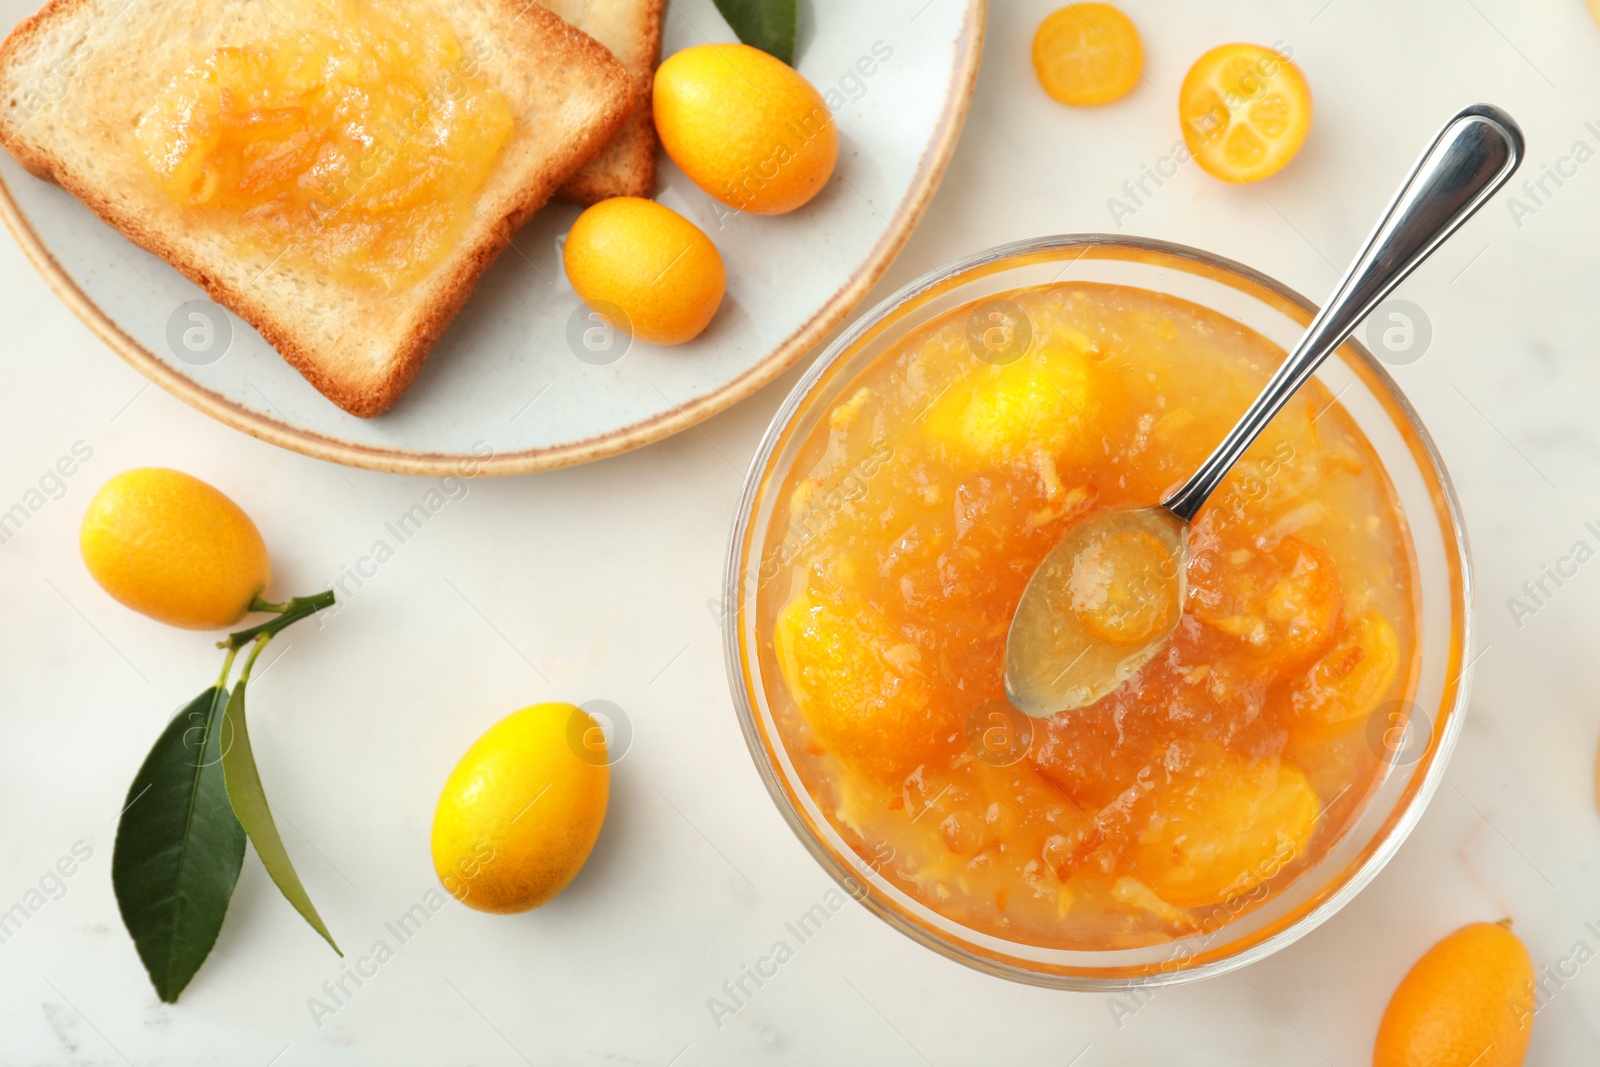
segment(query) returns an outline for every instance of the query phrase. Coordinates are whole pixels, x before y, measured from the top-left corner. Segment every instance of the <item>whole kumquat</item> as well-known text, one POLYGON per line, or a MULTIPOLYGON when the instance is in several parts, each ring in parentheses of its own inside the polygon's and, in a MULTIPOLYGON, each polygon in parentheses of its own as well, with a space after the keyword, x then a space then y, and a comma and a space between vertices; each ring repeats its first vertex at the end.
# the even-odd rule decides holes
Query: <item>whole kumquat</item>
POLYGON ((1387 1006, 1377 1033, 1373 1067, 1513 1067, 1523 1064, 1532 1030, 1534 969, 1529 955, 1507 920, 1500 923, 1479 922, 1462 927, 1431 947, 1403 978, 1387 1006))
POLYGON ((80 532, 80 551, 91 575, 113 598, 136 611, 173 626, 201 630, 225 628, 240 620, 267 586, 272 571, 265 543, 250 517, 222 492, 188 474, 165 468, 141 468, 123 472, 108 480, 89 504, 80 532))
POLYGON ((654 80, 652 103, 656 128, 665 152, 704 192, 740 211, 765 215, 786 213, 805 205, 825 187, 837 161, 839 138, 833 116, 821 94, 795 69, 763 51, 741 44, 706 44, 679 51, 661 64, 654 80))
POLYGON ((654 344, 673 345, 687 342, 703 331, 719 308, 726 286, 725 266, 719 252, 704 232, 676 212, 651 200, 619 196, 593 205, 576 220, 563 247, 564 265, 570 281, 580 297, 599 312, 620 310, 625 321, 610 323, 612 327, 654 344))

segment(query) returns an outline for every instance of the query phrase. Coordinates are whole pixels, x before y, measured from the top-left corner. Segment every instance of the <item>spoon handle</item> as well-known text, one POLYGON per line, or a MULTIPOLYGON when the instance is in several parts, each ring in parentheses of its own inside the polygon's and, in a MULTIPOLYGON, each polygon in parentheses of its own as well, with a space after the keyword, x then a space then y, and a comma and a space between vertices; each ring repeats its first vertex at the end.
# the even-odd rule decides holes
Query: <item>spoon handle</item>
POLYGON ((1307 332, 1239 422, 1185 485, 1162 505, 1189 523, 1240 457, 1326 357, 1339 347, 1374 308, 1510 178, 1524 158, 1524 138, 1514 119, 1496 107, 1479 104, 1464 109, 1449 120, 1414 167, 1335 292, 1308 327, 1307 332))

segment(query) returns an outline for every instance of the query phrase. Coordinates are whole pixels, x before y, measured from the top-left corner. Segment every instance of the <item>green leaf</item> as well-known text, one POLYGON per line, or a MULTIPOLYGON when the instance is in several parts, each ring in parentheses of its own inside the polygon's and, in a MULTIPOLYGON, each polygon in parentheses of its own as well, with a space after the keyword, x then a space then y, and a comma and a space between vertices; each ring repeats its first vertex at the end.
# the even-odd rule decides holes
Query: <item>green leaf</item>
POLYGON ((786 63, 793 65, 795 49, 797 21, 796 0, 715 0, 715 5, 742 42, 765 51, 786 63))
POLYGON ((221 764, 221 738, 228 692, 221 686, 206 690, 172 719, 152 748, 131 785, 118 826, 112 862, 112 881, 120 912, 159 996, 165 1002, 174 1003, 213 948, 239 873, 244 852, 245 833, 229 804, 221 764))
POLYGON ((322 921, 297 875, 279 834, 264 792, 252 751, 245 714, 245 696, 247 684, 241 680, 227 704, 225 715, 232 727, 232 743, 222 755, 227 794, 235 814, 244 828, 269 874, 284 896, 339 955, 343 955, 322 921))

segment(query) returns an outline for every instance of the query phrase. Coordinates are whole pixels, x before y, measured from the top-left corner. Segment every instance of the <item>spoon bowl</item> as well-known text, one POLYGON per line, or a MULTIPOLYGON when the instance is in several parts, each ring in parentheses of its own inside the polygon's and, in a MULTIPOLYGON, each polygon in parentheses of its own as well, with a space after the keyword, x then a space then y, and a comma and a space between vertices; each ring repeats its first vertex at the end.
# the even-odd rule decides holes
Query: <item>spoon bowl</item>
POLYGON ((1162 651, 1179 624, 1185 588, 1187 524, 1166 507, 1108 512, 1075 526, 1040 563, 1019 604, 1008 635, 1005 685, 1008 698, 1017 709, 1033 717, 1046 717, 1062 709, 1086 706, 1106 696, 1162 651))

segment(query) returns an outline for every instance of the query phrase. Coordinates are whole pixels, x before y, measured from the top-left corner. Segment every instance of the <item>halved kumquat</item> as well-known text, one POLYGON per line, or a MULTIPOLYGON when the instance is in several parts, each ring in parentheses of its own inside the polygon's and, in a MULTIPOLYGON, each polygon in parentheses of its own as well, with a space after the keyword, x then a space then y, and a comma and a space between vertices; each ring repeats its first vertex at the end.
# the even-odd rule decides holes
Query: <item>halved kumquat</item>
POLYGON ((1046 92, 1057 101, 1076 106, 1097 106, 1125 97, 1137 84, 1143 71, 1143 51, 1138 31, 1127 15, 1108 3, 1088 2, 1063 6, 1041 22, 1031 46, 1034 69, 1046 92))
POLYGON ((1259 181, 1278 172, 1296 155, 1309 132, 1313 112, 1311 93, 1303 73, 1284 55, 1257 44, 1229 44, 1212 49, 1195 62, 1180 88, 1179 113, 1184 140, 1197 161, 1208 172, 1222 180, 1239 183, 1259 181))
POLYGON ((1248 893, 1271 879, 1305 853, 1318 824, 1322 803, 1303 772, 1293 765, 1270 757, 1248 762, 1208 746, 1184 755, 1189 762, 1157 785, 1149 800, 1151 815, 1127 856, 1164 902, 1184 909, 1219 903, 1248 893))
POLYGON ((1328 651, 1320 657, 1291 695, 1291 706, 1298 716, 1332 726, 1340 726, 1366 718, 1390 691, 1399 670, 1399 646, 1397 634, 1389 621, 1376 612, 1366 611, 1356 616, 1328 651))

